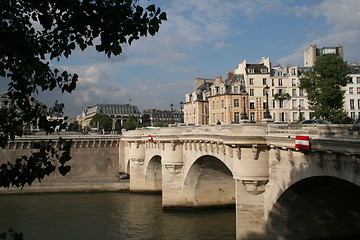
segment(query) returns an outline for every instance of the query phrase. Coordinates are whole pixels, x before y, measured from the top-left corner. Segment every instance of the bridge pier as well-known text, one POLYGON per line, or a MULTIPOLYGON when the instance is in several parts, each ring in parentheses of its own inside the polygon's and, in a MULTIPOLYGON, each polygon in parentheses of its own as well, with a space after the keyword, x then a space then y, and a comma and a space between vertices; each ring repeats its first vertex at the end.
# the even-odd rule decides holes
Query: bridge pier
POLYGON ((246 188, 244 184, 241 180, 236 180, 236 217, 236 240, 245 239, 269 239, 269 236, 265 236, 265 225, 266 223, 264 214, 265 206, 265 202, 264 193, 256 195, 247 192, 246 188))

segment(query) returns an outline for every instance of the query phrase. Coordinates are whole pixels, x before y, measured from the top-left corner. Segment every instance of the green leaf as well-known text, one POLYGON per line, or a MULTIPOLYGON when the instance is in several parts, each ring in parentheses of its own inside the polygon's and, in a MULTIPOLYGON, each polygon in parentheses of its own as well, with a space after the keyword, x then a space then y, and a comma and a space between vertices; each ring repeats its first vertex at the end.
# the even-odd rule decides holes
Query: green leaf
POLYGON ((61 175, 64 176, 69 172, 70 172, 71 168, 72 167, 68 165, 66 166, 61 166, 58 168, 61 175))
POLYGON ((159 17, 160 20, 167 20, 167 16, 165 12, 164 12, 160 14, 159 17))
POLYGON ((146 8, 148 11, 155 12, 156 8, 155 10, 155 5, 153 4, 151 5, 150 5, 146 8))

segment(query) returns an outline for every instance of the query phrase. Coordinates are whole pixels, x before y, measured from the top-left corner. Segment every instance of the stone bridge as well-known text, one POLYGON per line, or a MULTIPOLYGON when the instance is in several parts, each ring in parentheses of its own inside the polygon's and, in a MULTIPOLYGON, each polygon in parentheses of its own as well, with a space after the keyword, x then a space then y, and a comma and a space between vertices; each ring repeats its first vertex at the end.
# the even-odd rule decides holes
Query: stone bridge
POLYGON ((241 124, 235 125, 176 127, 153 129, 144 129, 124 132, 120 145, 120 169, 130 174, 130 191, 162 191, 162 207, 189 207, 236 206, 236 226, 237 239, 305 239, 360 236, 360 126, 352 125, 324 125, 241 124), (295 147, 295 136, 309 136, 310 150, 300 150, 295 147))

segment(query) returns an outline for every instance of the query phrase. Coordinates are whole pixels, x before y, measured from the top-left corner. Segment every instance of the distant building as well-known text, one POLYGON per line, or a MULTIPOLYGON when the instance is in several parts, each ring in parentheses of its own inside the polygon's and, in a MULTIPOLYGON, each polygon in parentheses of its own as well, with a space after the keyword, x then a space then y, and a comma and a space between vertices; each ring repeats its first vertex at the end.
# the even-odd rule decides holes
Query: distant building
POLYGON ((349 75, 349 81, 346 87, 345 88, 345 106, 344 104, 345 109, 348 114, 348 115, 352 120, 356 120, 360 118, 360 64, 356 62, 355 62, 348 65, 349 75))
POLYGON ((343 47, 339 45, 334 47, 329 47, 317 48, 317 46, 315 45, 310 45, 309 49, 305 50, 304 53, 304 67, 313 67, 315 64, 317 57, 322 56, 328 54, 334 54, 338 55, 342 58, 344 57, 343 52, 343 47))
POLYGON ((183 112, 175 109, 164 110, 154 109, 147 109, 143 111, 143 115, 142 119, 144 127, 145 126, 154 126, 158 124, 168 126, 166 125, 177 123, 181 123, 183 118, 183 112))
POLYGON ((138 109, 138 107, 133 105, 127 104, 96 104, 96 105, 89 107, 88 107, 82 111, 81 115, 77 116, 77 120, 82 129, 87 128, 85 127, 90 127, 89 125, 92 118, 95 114, 104 114, 108 115, 112 118, 113 122, 112 126, 112 130, 116 130, 115 129, 116 124, 120 124, 122 126, 127 119, 132 115, 136 116, 141 122, 141 114, 138 109))

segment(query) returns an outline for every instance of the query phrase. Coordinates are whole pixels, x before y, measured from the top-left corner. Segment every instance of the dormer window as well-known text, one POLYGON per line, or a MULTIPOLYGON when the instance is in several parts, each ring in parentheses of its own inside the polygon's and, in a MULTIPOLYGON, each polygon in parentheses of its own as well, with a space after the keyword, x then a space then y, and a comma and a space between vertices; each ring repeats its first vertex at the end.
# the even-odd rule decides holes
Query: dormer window
POLYGON ((248 71, 248 73, 254 73, 254 69, 253 68, 249 68, 248 71))
POLYGON ((261 68, 260 71, 262 73, 267 73, 267 68, 261 68))

